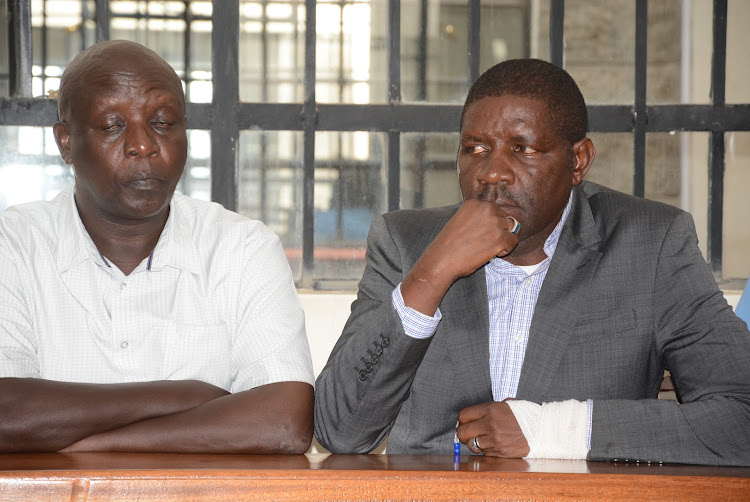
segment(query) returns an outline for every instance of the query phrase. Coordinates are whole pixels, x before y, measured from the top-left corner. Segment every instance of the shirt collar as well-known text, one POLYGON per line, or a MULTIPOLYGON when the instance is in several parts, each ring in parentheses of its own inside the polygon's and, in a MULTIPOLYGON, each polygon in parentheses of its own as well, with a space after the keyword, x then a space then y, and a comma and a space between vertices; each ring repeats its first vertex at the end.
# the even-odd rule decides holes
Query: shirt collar
POLYGON ((544 251, 548 258, 552 257, 556 249, 564 225, 569 215, 572 206, 573 192, 571 191, 569 198, 560 220, 550 235, 546 240, 544 246, 544 251))
MULTIPOLYGON (((55 202, 62 206, 58 219, 58 246, 56 254, 56 264, 59 271, 64 272, 89 259, 101 267, 108 268, 109 264, 99 251, 84 226, 77 209, 74 197, 74 188, 70 187, 56 197, 55 202)), ((195 240, 191 238, 188 226, 182 223, 183 217, 175 207, 175 198, 183 196, 175 195, 170 203, 170 214, 156 246, 149 257, 151 271, 156 271, 168 266, 198 274, 200 269, 195 240)))
POLYGON ((73 187, 69 187, 56 197, 53 203, 60 204, 61 208, 59 214, 56 228, 58 241, 58 246, 55 254, 57 267, 60 272, 64 272, 89 259, 104 268, 108 267, 85 228, 79 214, 75 203, 73 187))
POLYGON ((175 193, 170 204, 170 212, 166 224, 151 256, 151 271, 156 271, 166 267, 170 267, 199 274, 201 270, 197 247, 197 236, 192 236, 191 227, 185 216, 180 210, 180 199, 186 197, 175 193))

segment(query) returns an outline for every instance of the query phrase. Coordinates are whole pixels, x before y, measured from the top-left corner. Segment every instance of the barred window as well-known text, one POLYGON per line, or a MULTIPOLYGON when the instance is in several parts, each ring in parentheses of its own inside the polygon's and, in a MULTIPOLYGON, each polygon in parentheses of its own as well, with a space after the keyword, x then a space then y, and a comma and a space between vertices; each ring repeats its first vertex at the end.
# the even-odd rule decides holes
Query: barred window
POLYGON ((485 68, 508 58, 537 57, 565 67, 579 84, 589 107, 591 134, 599 155, 588 178, 619 190, 681 207, 691 212, 697 224, 701 248, 723 288, 739 288, 750 273, 750 226, 745 221, 750 214, 750 91, 745 49, 749 41, 750 5, 744 1, 616 0, 593 3, 582 0, 210 0, 159 1, 91 0, 1 0, 0 21, 10 36, 0 38, 0 207, 50 197, 72 182, 72 171, 60 159, 49 128, 56 118, 55 92, 65 66, 78 52, 99 40, 130 39, 148 46, 167 60, 182 78, 188 102, 189 156, 178 190, 264 221, 281 237, 299 288, 353 290, 363 270, 366 232, 373 217, 388 210, 446 205, 459 201, 455 164, 461 104, 471 84, 485 68))

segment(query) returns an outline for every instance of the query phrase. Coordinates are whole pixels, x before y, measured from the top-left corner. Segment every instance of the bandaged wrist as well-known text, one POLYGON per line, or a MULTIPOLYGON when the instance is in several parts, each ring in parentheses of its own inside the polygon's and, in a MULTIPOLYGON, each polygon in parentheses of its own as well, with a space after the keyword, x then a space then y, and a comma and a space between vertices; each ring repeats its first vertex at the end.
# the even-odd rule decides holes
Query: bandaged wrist
POLYGON ((510 400, 506 401, 514 415, 530 447, 530 451, 526 458, 585 459, 588 452, 587 444, 588 440, 588 403, 571 400, 560 402, 545 403, 541 405, 528 401, 510 400))

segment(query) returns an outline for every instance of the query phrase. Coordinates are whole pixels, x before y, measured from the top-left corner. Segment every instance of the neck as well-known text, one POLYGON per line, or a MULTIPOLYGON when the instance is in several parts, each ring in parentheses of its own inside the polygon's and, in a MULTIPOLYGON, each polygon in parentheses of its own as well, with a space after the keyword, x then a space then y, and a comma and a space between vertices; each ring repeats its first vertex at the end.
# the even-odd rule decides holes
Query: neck
POLYGON ((533 236, 519 243, 517 247, 508 255, 502 258, 506 261, 514 265, 521 266, 526 266, 535 265, 545 260, 548 257, 544 251, 544 244, 548 235, 541 241, 541 245, 534 242, 526 242, 532 239, 533 236))
POLYGON ((169 213, 169 205, 158 214, 148 219, 125 223, 116 222, 98 215, 88 214, 79 207, 78 211, 85 228, 100 253, 117 266, 125 275, 129 275, 154 249, 160 237, 166 223, 169 213))
POLYGON ((544 248, 547 240, 552 233, 559 222, 564 211, 561 211, 557 218, 540 231, 522 238, 514 250, 508 255, 502 258, 510 263, 519 266, 526 266, 538 264, 547 258, 544 248))

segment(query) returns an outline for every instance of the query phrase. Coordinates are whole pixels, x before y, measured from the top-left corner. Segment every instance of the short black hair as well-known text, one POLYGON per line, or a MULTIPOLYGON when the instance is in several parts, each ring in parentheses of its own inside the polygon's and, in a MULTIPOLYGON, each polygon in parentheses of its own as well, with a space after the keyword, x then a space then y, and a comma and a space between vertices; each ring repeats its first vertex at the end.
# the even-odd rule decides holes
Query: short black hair
POLYGON ((498 97, 510 95, 534 99, 546 103, 550 114, 550 123, 560 137, 566 139, 572 145, 585 137, 588 129, 588 119, 585 101, 575 81, 564 69, 545 61, 537 59, 515 59, 502 62, 492 67, 482 74, 470 89, 464 105, 461 117, 461 127, 463 127, 463 117, 469 105, 486 97, 498 97))

